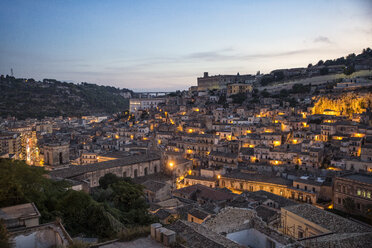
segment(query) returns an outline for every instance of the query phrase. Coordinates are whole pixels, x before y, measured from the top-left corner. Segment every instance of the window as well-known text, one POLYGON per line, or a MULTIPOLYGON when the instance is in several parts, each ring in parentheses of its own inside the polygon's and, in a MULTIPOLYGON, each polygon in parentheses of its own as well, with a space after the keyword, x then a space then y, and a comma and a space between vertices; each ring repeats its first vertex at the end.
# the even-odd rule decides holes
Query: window
POLYGON ((299 239, 303 238, 303 231, 300 231, 299 229, 298 233, 298 237, 299 239))
POLYGON ((367 193, 367 198, 371 198, 371 192, 369 190, 367 193))
POLYGON ((360 203, 357 203, 357 209, 361 210, 360 209, 360 203))
POLYGON ((298 183, 296 187, 297 187, 298 190, 299 188, 299 184, 298 183))
POLYGON ((338 204, 341 204, 341 198, 338 198, 338 204))
POLYGON ((316 190, 314 186, 312 189, 313 192, 316 192, 316 190))
POLYGON ((366 191, 363 190, 362 192, 362 196, 365 197, 366 197, 366 191))
POLYGON ((357 191, 357 195, 360 196, 361 194, 361 190, 359 188, 357 191))
POLYGON ((306 189, 304 190, 307 190, 307 186, 303 187, 306 189))

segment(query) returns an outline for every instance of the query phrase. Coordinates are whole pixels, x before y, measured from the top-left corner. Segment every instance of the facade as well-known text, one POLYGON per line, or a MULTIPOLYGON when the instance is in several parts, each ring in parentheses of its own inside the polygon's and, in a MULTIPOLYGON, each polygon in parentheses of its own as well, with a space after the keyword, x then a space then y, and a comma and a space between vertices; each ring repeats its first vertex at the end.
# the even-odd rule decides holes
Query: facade
POLYGON ((148 201, 149 203, 163 201, 169 199, 171 195, 171 185, 163 182, 160 182, 152 180, 148 180, 142 184, 144 187, 144 191, 148 201))
POLYGON ((126 177, 135 178, 148 175, 154 174, 160 172, 160 156, 156 154, 148 154, 146 155, 141 155, 131 156, 119 159, 92 164, 88 166, 84 165, 77 165, 70 168, 52 171, 51 176, 55 178, 62 178, 69 179, 82 180, 87 181, 90 187, 95 187, 99 186, 99 179, 105 175, 111 173, 116 175, 119 177, 126 177))
POLYGON ((372 175, 362 174, 357 173, 336 177, 334 182, 333 197, 334 208, 346 212, 352 212, 350 213, 366 216, 368 211, 370 211, 372 207, 372 175), (346 202, 351 200, 353 206, 355 207, 349 206, 351 202, 348 203, 346 202))
POLYGON ((13 156, 17 159, 19 159, 22 151, 21 148, 21 138, 19 134, 15 133, 0 133, 0 156, 2 156, 7 155, 8 157, 13 156))
POLYGON ((271 176, 259 175, 252 174, 240 172, 236 172, 221 176, 219 180, 219 187, 224 188, 226 187, 234 192, 240 193, 246 191, 251 191, 251 192, 263 190, 283 197, 299 201, 313 204, 317 202, 319 193, 309 188, 309 190, 304 190, 296 187, 298 184, 294 187, 291 181, 283 178, 271 176))
POLYGON ((165 98, 132 98, 134 99, 130 99, 130 103, 129 110, 131 113, 142 110, 147 110, 152 109, 158 107, 159 104, 164 103, 165 103, 165 98))
POLYGON ((200 224, 201 224, 207 219, 211 216, 210 214, 200 209, 195 208, 188 212, 188 215, 187 220, 190 222, 194 222, 200 224))
POLYGON ((227 85, 227 96, 229 96, 241 93, 247 93, 252 92, 253 88, 251 84, 235 83, 227 85))
POLYGON ((68 164, 70 160, 69 159, 69 143, 65 142, 62 142, 58 143, 50 143, 45 145, 44 148, 44 161, 46 165, 55 166, 63 165, 64 164, 68 164))
POLYGON ((365 226, 344 218, 335 214, 329 212, 308 204, 299 204, 281 208, 281 231, 285 234, 298 240, 320 236, 334 234, 340 234, 368 232, 371 232, 371 229, 365 226))
POLYGON ((228 84, 237 83, 251 83, 255 80, 254 76, 250 75, 220 75, 210 76, 209 77, 208 72, 204 72, 204 76, 202 77, 197 78, 198 90, 199 91, 213 90, 218 89, 216 90, 226 89, 228 84))

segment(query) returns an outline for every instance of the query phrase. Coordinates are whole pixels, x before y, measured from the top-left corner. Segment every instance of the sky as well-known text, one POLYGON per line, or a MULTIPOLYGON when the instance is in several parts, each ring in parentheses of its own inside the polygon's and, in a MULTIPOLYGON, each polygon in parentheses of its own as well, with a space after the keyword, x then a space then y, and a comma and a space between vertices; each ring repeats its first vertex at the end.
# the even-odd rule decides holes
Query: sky
POLYGON ((275 69, 295 67, 305 67, 320 60, 333 59, 352 53, 360 53, 363 48, 372 47, 372 0, 287 0, 262 0, 258 1, 248 0, 163 0, 117 0, 0 0, 0 74, 9 74, 12 67, 15 77, 40 79, 49 78, 76 83, 85 82, 131 89, 137 91, 167 91, 182 90, 197 84, 197 77, 208 71, 210 75, 221 74, 254 74, 258 71, 267 73, 275 69))

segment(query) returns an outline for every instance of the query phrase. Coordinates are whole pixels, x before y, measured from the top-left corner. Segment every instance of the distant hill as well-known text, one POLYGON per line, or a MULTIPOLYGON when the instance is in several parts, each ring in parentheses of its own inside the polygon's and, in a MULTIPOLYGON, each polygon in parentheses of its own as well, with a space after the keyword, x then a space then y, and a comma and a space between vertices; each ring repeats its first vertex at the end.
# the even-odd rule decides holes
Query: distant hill
POLYGON ((110 114, 127 110, 130 101, 122 96, 122 95, 128 92, 132 94, 134 93, 127 89, 120 89, 108 86, 101 86, 94 84, 82 83, 78 84, 62 82, 52 79, 45 79, 42 81, 36 81, 32 79, 18 79, 13 77, 0 75, 0 116, 5 117, 9 116, 14 116, 21 119, 29 118, 42 118, 46 116, 77 116, 97 114, 110 114))
POLYGON ((275 84, 281 82, 293 80, 297 80, 307 78, 318 76, 330 75, 335 74, 341 74, 350 75, 356 71, 365 70, 372 70, 372 49, 367 48, 363 49, 362 53, 357 55, 354 53, 350 54, 345 57, 341 57, 333 60, 322 60, 318 61, 315 65, 310 64, 306 67, 282 69, 273 70, 268 74, 261 75, 259 82, 260 82, 260 86, 266 86, 275 84))

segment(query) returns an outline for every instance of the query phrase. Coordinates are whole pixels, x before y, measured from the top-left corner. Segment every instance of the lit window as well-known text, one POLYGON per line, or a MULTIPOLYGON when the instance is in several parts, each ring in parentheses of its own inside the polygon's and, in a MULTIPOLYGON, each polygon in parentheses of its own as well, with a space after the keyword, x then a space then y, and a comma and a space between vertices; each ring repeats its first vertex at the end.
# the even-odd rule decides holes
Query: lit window
POLYGON ((367 198, 371 198, 371 192, 369 190, 367 193, 367 198))
POLYGON ((361 190, 359 188, 357 191, 357 195, 360 196, 361 194, 361 190))

